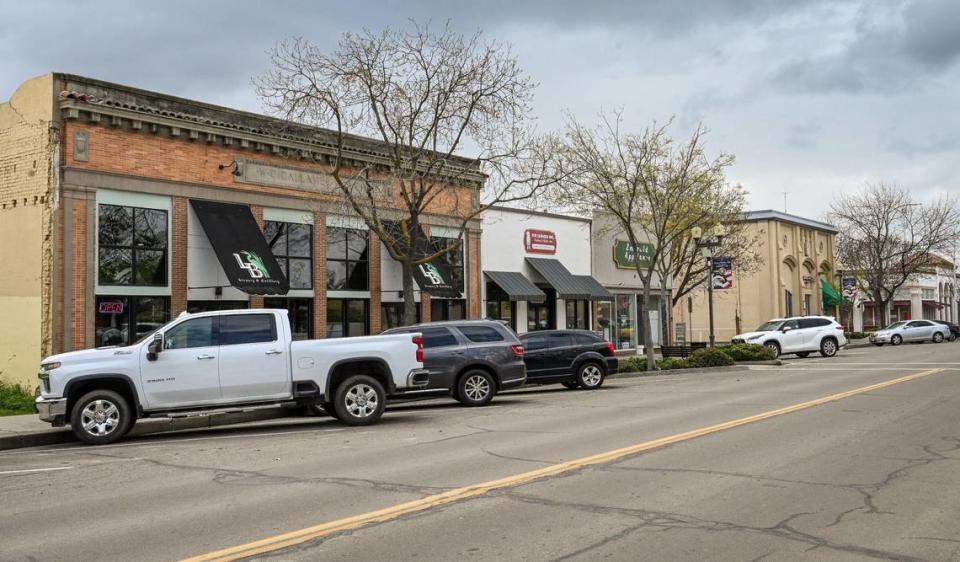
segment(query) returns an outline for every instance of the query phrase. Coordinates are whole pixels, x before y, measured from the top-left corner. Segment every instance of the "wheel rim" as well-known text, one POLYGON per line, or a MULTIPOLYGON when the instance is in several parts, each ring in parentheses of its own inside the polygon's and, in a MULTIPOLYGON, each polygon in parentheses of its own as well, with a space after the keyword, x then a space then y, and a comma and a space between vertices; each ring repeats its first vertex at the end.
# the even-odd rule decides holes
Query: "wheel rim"
POLYGON ((602 379, 602 374, 599 368, 595 365, 589 365, 583 368, 581 377, 582 381, 585 386, 591 387, 599 385, 602 379))
POLYGON ((468 399, 475 401, 479 401, 485 398, 490 391, 490 384, 487 378, 481 375, 472 375, 466 379, 464 386, 464 393, 468 399))
POLYGON ((109 400, 99 399, 90 402, 83 409, 81 413, 81 424, 85 432, 94 436, 103 436, 108 435, 115 431, 120 423, 120 413, 119 408, 109 400))
POLYGON ((934 337, 934 341, 938 343, 942 342, 943 340, 943 335, 940 333, 936 333, 934 337))
POLYGON ((347 411, 353 416, 359 418, 369 417, 377 410, 379 403, 379 397, 376 391, 372 386, 361 383, 353 386, 346 392, 344 400, 347 411))
POLYGON ((779 355, 779 347, 774 344, 766 344, 765 347, 771 351, 772 351, 775 356, 779 355))
POLYGON ((836 351, 836 347, 835 343, 831 340, 824 341, 824 352, 828 355, 833 355, 836 351))
POLYGON ((900 336, 896 335, 891 338, 891 342, 895 345, 899 345, 901 343, 902 339, 900 336))

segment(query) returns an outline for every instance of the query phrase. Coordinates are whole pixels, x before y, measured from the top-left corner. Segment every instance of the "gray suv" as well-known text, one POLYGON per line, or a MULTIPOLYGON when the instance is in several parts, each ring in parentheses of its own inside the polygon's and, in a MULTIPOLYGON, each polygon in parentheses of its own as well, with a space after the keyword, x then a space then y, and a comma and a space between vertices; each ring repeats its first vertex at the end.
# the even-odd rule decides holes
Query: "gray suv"
POLYGON ((509 328, 498 322, 482 320, 457 321, 431 322, 387 330, 383 334, 414 332, 422 333, 424 353, 424 368, 430 372, 428 387, 404 394, 435 393, 447 392, 466 406, 482 406, 488 404, 498 391, 521 386, 527 381, 522 346, 517 337, 509 328))

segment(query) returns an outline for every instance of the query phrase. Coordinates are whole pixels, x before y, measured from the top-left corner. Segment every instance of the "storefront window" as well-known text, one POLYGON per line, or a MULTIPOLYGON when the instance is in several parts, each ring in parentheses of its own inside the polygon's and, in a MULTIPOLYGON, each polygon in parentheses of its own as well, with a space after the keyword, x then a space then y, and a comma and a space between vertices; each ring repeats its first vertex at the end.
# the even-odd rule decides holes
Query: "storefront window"
POLYGON ((167 257, 168 211, 102 204, 98 208, 98 281, 102 285, 153 286, 167 286, 167 257))
POLYGON ((369 301, 365 299, 327 299, 327 338, 362 336, 369 334, 368 313, 369 301))
POLYGON ((456 320, 460 320, 465 319, 465 303, 464 299, 431 299, 431 321, 456 320))
POLYGON ((785 301, 785 316, 788 317, 793 316, 793 296, 790 290, 785 290, 784 295, 785 301))
MULTIPOLYGON (((404 312, 404 302, 384 302, 381 306, 381 321, 384 330, 404 326, 403 318, 404 312)), ((419 323, 421 316, 419 303, 415 303, 415 323, 419 323)))
POLYGON ((498 320, 502 321, 508 324, 512 329, 516 330, 515 317, 515 313, 516 307, 515 302, 510 301, 508 296, 496 283, 488 282, 486 286, 486 310, 485 317, 489 319, 498 320))
POLYGON ((312 289, 313 272, 312 253, 313 225, 272 221, 265 221, 264 226, 264 232, 265 238, 280 266, 289 281, 291 289, 312 289))
POLYGON ((264 308, 285 309, 288 311, 288 316, 291 326, 292 336, 294 340, 305 340, 313 337, 313 299, 307 298, 266 298, 264 301, 264 308))
POLYGON ((634 294, 619 294, 615 296, 614 338, 613 343, 619 349, 633 348, 635 304, 636 300, 634 294))
POLYGON ((368 267, 368 231, 335 227, 327 227, 327 288, 331 290, 353 290, 364 291, 369 290, 368 267))
POLYGON ((464 257, 462 240, 457 238, 435 237, 431 237, 431 242, 438 250, 453 246, 457 249, 445 253, 438 256, 437 260, 448 265, 452 275, 452 284, 456 290, 462 293, 464 285, 464 257))
POLYGON ((566 314, 566 324, 568 329, 588 329, 589 323, 589 301, 583 300, 565 300, 566 314))
POLYGON ((549 302, 539 303, 528 302, 527 315, 527 323, 528 321, 527 331, 531 331, 553 329, 554 325, 549 302))
POLYGON ((98 296, 96 300, 95 328, 96 346, 129 345, 146 336, 169 321, 169 297, 162 297, 98 296))

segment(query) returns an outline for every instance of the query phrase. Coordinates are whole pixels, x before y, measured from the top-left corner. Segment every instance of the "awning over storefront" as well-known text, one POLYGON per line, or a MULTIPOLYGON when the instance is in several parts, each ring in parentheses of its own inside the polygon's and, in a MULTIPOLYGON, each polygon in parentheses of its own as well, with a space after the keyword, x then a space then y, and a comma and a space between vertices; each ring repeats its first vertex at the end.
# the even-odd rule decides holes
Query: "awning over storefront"
MULTIPOLYGON (((460 298, 462 294, 462 287, 456 286, 453 274, 448 265, 439 256, 430 261, 413 267, 413 276, 421 290, 425 291, 432 296, 450 298, 460 298)), ((383 226, 406 253, 406 246, 409 242, 410 237, 407 233, 407 226, 403 222, 383 221, 383 226)), ((418 259, 433 255, 438 251, 423 230, 422 226, 418 225, 418 233, 414 255, 418 259)))
POLYGON ((595 279, 591 276, 587 275, 579 276, 573 276, 583 282, 585 287, 588 287, 591 293, 590 300, 613 300, 613 295, 606 289, 595 279))
POLYGON ((546 295, 521 273, 517 272, 484 271, 485 275, 508 295, 510 301, 525 301, 538 303, 546 301, 546 295))
POLYGON ((231 285, 244 292, 255 295, 281 295, 289 292, 289 283, 273 254, 249 207, 242 205, 196 200, 190 200, 191 205, 197 216, 231 285))
POLYGON ((591 276, 591 284, 583 279, 590 276, 575 276, 569 272, 563 264, 556 259, 527 257, 526 261, 557 291, 557 298, 572 300, 608 300, 612 298, 607 290, 602 290, 602 295, 595 290, 594 284, 599 285, 591 276))

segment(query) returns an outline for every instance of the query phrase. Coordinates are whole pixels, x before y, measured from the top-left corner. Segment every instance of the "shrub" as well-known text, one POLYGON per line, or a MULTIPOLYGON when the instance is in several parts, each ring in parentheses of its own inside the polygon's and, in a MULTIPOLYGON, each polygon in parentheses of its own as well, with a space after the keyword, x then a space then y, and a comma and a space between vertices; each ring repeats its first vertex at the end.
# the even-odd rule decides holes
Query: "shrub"
POLYGON ((646 371, 646 357, 635 356, 637 357, 627 357, 618 359, 618 368, 619 372, 627 373, 632 372, 641 372, 646 371))
POLYGON ((27 414, 34 414, 34 395, 25 388, 19 385, 14 385, 0 381, 0 416, 27 414))
POLYGON ((863 339, 869 337, 871 334, 871 332, 848 332, 845 334, 848 339, 863 339))
POLYGON ((690 367, 686 359, 678 358, 671 358, 673 357, 663 359, 657 363, 658 368, 662 370, 666 370, 681 369, 690 367))
POLYGON ((735 361, 757 361, 770 360, 774 359, 773 352, 762 345, 745 343, 740 343, 718 347, 721 351, 730 357, 735 361))
POLYGON ((700 368, 711 367, 729 366, 734 364, 734 360, 719 348, 704 348, 694 351, 686 361, 690 367, 700 368))

